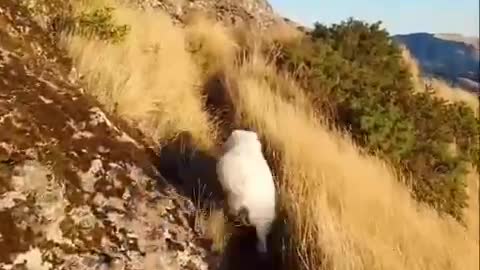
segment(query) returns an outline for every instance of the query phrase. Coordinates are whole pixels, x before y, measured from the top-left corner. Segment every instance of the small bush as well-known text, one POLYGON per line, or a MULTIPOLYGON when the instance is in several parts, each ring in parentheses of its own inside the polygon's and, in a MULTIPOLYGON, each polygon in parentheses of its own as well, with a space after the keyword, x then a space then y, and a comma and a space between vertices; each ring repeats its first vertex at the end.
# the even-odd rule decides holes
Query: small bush
POLYGON ((56 31, 64 31, 69 33, 83 36, 89 38, 95 37, 101 40, 116 43, 123 41, 130 30, 130 26, 125 24, 119 25, 115 24, 113 18, 113 7, 103 7, 98 9, 82 11, 79 15, 71 16, 56 17, 53 22, 53 29, 56 31))

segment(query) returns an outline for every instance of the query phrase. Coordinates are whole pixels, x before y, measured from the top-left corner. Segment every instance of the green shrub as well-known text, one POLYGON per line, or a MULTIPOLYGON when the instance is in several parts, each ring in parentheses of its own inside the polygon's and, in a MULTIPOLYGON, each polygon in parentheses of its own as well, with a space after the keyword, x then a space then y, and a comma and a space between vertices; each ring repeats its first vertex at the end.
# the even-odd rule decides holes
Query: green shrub
POLYGON ((104 7, 97 9, 84 11, 78 15, 71 17, 69 16, 57 17, 53 20, 52 27, 54 31, 59 32, 65 31, 70 33, 84 36, 88 38, 95 37, 107 42, 116 43, 123 41, 130 30, 130 25, 118 25, 114 23, 113 16, 113 8, 109 7, 104 7))
POLYGON ((437 97, 430 91, 418 93, 414 91, 410 72, 401 60, 401 52, 397 45, 391 41, 388 33, 380 27, 380 23, 370 24, 350 19, 340 24, 335 24, 329 27, 317 23, 310 36, 295 44, 285 44, 282 54, 277 63, 279 67, 289 70, 313 99, 314 104, 321 108, 333 108, 332 118, 338 126, 351 132, 354 139, 372 153, 379 153, 402 169, 404 173, 413 173, 412 194, 417 200, 433 205, 441 213, 446 213, 461 221, 462 208, 467 206, 464 178, 466 174, 466 163, 479 164, 479 148, 478 144, 479 124, 472 110, 463 104, 455 103, 451 104, 437 97), (452 151, 452 145, 456 145, 456 151, 452 151))

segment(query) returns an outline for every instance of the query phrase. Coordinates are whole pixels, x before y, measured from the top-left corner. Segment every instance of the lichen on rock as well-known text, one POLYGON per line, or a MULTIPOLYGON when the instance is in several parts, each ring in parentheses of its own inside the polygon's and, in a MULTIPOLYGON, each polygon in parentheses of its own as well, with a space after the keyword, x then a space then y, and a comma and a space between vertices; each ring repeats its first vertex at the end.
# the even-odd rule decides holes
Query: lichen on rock
POLYGON ((0 6, 0 96, 0 269, 94 269, 108 265, 114 269, 207 269, 206 250, 194 244, 197 235, 187 222, 178 221, 191 219, 194 214, 162 177, 145 151, 141 138, 126 131, 126 124, 104 112, 92 98, 83 95, 81 85, 71 76, 73 68, 69 59, 47 32, 49 16, 48 11, 54 1, 30 1, 31 5, 26 5, 27 1, 3 0, 0 6))

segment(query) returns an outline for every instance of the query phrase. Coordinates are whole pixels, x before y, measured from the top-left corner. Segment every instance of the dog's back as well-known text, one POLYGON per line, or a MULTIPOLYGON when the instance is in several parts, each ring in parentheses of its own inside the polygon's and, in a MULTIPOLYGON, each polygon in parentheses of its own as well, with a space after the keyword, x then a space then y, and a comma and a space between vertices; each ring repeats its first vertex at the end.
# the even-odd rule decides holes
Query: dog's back
POLYGON ((229 198, 230 207, 237 208, 244 207, 248 212, 248 218, 251 224, 256 227, 259 240, 259 244, 258 249, 265 253, 266 249, 266 236, 275 217, 275 187, 270 169, 261 151, 261 145, 255 132, 239 130, 235 130, 230 136, 224 146, 225 151, 223 155, 219 160, 217 166, 217 173, 220 181, 229 198))
POLYGON ((240 130, 234 130, 225 144, 223 156, 219 160, 217 167, 217 173, 222 184, 227 191, 236 195, 245 197, 245 203, 252 206, 257 205, 272 204, 268 202, 274 201, 274 189, 273 178, 268 165, 261 151, 261 144, 255 132, 240 130))

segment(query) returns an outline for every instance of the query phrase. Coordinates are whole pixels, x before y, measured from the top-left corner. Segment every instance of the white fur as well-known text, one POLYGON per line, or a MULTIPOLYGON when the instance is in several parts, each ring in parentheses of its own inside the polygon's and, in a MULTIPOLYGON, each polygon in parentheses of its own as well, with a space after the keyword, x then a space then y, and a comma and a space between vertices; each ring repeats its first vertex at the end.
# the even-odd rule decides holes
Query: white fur
POLYGON ((248 212, 248 218, 251 224, 255 226, 257 234, 257 250, 264 254, 267 250, 266 239, 275 216, 275 187, 271 171, 261 151, 261 144, 256 133, 251 131, 239 130, 234 130, 224 145, 224 153, 219 160, 217 164, 217 173, 221 184, 227 196, 229 210, 236 216, 241 208, 245 208, 248 212))

